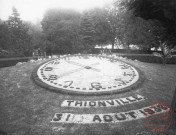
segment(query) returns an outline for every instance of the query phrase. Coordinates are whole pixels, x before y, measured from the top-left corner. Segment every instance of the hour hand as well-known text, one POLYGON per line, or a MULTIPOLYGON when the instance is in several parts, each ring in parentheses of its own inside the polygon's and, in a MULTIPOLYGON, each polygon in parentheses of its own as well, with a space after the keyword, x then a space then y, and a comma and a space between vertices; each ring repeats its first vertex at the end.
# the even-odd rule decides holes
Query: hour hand
POLYGON ((72 61, 65 61, 68 63, 82 67, 86 69, 91 69, 95 71, 100 72, 100 70, 96 68, 94 68, 91 66, 97 65, 100 63, 96 63, 89 65, 85 65, 72 61))
MULTIPOLYGON (((87 67, 83 66, 85 67, 80 67, 80 68, 69 71, 65 73, 60 74, 58 77, 60 78, 64 76, 69 75, 71 74, 85 69, 87 67)), ((98 65, 100 63, 95 63, 93 64, 89 65, 91 66, 86 66, 89 67, 94 65, 98 65)), ((95 69, 99 72, 101 70, 95 69)), ((95 70, 94 68, 93 70, 95 70)))

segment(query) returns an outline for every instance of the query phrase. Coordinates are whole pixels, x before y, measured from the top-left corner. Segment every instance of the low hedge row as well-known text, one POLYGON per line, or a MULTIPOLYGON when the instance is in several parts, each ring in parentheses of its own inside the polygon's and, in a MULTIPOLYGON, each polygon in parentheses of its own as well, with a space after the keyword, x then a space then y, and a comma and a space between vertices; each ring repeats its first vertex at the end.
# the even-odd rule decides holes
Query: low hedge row
MULTIPOLYGON (((150 54, 123 54, 117 53, 116 55, 118 56, 125 57, 129 59, 136 60, 143 62, 154 63, 162 63, 162 59, 160 57, 154 56, 150 54)), ((12 66, 16 65, 19 62, 26 62, 30 60, 31 59, 37 59, 37 57, 26 57, 22 58, 10 58, 0 59, 0 68, 12 66)), ((167 64, 176 64, 176 56, 173 57, 167 60, 167 64)))
MULTIPOLYGON (((129 59, 136 60, 143 62, 154 63, 162 63, 162 58, 155 56, 151 54, 117 54, 117 56, 120 56, 125 57, 129 59)), ((176 56, 173 56, 173 57, 167 60, 167 64, 176 64, 176 56)))
POLYGON ((12 66, 16 65, 18 62, 26 62, 30 60, 31 59, 37 59, 37 57, 25 57, 21 58, 6 58, 0 59, 0 68, 12 66))
MULTIPOLYGON (((117 53, 130 54, 152 54, 154 52, 159 52, 161 51, 157 51, 145 50, 138 50, 124 49, 112 49, 114 50, 110 49, 109 49, 107 50, 111 50, 112 54, 113 53, 117 53)), ((94 54, 101 53, 99 52, 103 49, 99 48, 94 48, 93 50, 92 48, 92 53, 96 53, 94 54)))
MULTIPOLYGON (((123 53, 130 54, 128 53, 133 54, 152 54, 152 53, 157 51, 145 50, 138 50, 124 49, 114 49, 110 51, 113 53, 123 53)), ((158 52, 159 52, 159 51, 158 50, 158 52)))
MULTIPOLYGON (((153 54, 155 52, 161 53, 161 51, 157 51, 147 50, 138 50, 124 49, 112 49, 114 50, 110 49, 109 49, 107 50, 111 50, 112 54, 113 53, 117 53, 130 54, 153 54)), ((92 48, 92 53, 95 54, 96 54, 100 53, 102 49, 100 48, 94 48, 93 50, 92 48)), ((176 52, 171 53, 174 55, 176 55, 176 52)))

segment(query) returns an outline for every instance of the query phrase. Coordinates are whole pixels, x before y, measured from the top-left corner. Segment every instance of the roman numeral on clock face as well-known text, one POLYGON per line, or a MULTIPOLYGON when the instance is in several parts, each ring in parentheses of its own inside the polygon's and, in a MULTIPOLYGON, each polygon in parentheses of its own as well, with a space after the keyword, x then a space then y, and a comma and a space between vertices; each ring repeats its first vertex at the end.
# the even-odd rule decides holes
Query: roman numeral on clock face
POLYGON ((49 64, 53 65, 57 65, 61 62, 57 61, 51 61, 53 62, 49 62, 49 64))
POLYGON ((67 87, 72 85, 73 81, 64 81, 64 86, 66 86, 67 87))
POLYGON ((114 80, 116 81, 118 85, 126 85, 125 80, 124 82, 121 78, 118 78, 114 80))
POLYGON ((52 71, 54 69, 51 67, 47 67, 43 70, 46 71, 52 71))
POLYGON ((124 73, 123 75, 126 76, 132 76, 134 74, 125 72, 124 73))
POLYGON ((94 83, 91 83, 92 88, 98 89, 102 88, 101 83, 97 82, 92 82, 94 83))
POLYGON ((123 64, 119 66, 122 68, 120 69, 127 69, 131 66, 123 64))
POLYGON ((57 76, 55 75, 50 75, 48 79, 48 81, 55 80, 57 80, 57 76))

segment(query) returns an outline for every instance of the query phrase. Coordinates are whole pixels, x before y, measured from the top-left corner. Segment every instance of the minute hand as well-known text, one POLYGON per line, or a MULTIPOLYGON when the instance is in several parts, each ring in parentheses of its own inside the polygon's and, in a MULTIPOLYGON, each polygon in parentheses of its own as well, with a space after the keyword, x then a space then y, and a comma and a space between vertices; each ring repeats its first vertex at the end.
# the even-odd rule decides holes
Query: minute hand
MULTIPOLYGON (((80 67, 80 68, 69 71, 65 73, 63 73, 59 75, 58 74, 58 78, 65 77, 63 76, 69 75, 76 72, 86 69, 84 67, 80 67)), ((93 63, 95 64, 91 64, 90 66, 97 65, 99 63, 93 63)))
POLYGON ((96 63, 91 65, 85 65, 72 61, 65 61, 68 63, 75 65, 80 66, 87 69, 92 69, 92 70, 100 72, 100 70, 95 68, 91 67, 92 65, 96 65, 100 63, 96 63))

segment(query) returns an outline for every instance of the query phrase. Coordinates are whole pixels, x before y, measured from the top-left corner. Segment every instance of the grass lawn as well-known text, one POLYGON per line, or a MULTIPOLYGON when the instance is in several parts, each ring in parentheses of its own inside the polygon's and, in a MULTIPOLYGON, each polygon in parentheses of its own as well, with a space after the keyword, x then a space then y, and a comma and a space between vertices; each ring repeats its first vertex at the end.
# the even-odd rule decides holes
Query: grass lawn
POLYGON ((28 63, 11 67, 1 68, 0 71, 0 134, 19 135, 72 135, 70 134, 79 135, 172 135, 176 134, 176 131, 169 129, 163 132, 153 132, 148 129, 144 124, 143 119, 141 119, 116 123, 107 123, 85 124, 63 123, 52 123, 51 121, 55 113, 65 113, 88 114, 98 114, 113 113, 126 112, 132 110, 136 110, 140 108, 146 107, 154 102, 158 102, 163 103, 170 107, 172 99, 176 84, 176 65, 168 65, 145 63, 137 61, 127 60, 123 59, 123 61, 127 62, 139 68, 143 73, 145 77, 144 80, 140 86, 128 92, 118 94, 97 96, 86 96, 66 94, 52 92, 40 87, 34 83, 31 79, 31 74, 34 68, 38 65, 44 61, 42 61, 35 63, 28 63), (61 105, 64 100, 87 100, 91 101, 98 100, 104 100, 117 99, 131 96, 138 94, 143 96, 147 99, 136 103, 115 107, 107 107, 97 108, 93 107, 89 108, 80 108, 62 107, 61 105))

